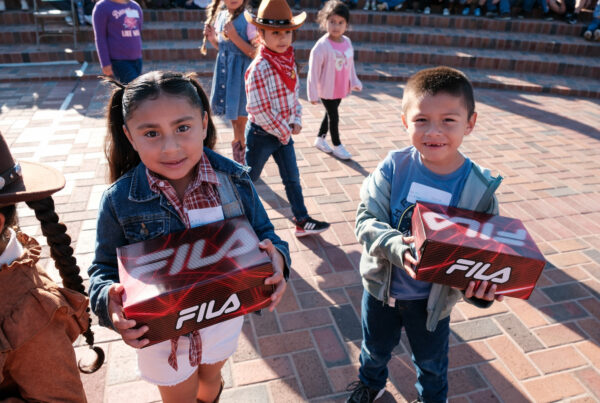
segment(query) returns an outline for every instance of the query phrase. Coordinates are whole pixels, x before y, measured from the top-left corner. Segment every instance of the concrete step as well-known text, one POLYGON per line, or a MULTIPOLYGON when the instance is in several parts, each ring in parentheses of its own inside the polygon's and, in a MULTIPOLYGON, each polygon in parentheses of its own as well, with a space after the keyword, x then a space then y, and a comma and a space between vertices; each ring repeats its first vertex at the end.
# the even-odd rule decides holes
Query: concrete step
MULTIPOLYGON (((516 71, 522 73, 533 73, 579 77, 596 78, 600 77, 600 59, 594 57, 542 54, 512 50, 498 51, 494 49, 466 49, 462 47, 428 47, 420 45, 378 44, 374 47, 372 43, 354 42, 355 62, 386 63, 392 67, 397 64, 434 65, 446 65, 458 68, 477 68, 502 71, 516 71)), ((38 49, 34 44, 12 45, 0 45, 0 63, 21 63, 70 60, 93 62, 97 61, 97 54, 93 43, 81 44, 75 51, 61 44, 45 44, 38 49)), ((201 40, 182 40, 180 41, 143 41, 143 60, 150 61, 197 60, 214 60, 216 53, 210 46, 207 56, 202 56, 198 49, 201 44, 201 40)), ((314 41, 296 41, 294 45, 298 62, 306 63, 314 41)))
MULTIPOLYGON (((462 68, 477 88, 489 88, 537 93, 549 93, 561 95, 578 96, 600 99, 600 86, 597 79, 589 78, 571 78, 558 75, 534 74, 517 73, 512 71, 499 71, 480 69, 462 68)), ((69 63, 40 65, 26 64, 28 65, 0 66, 0 82, 31 81, 45 81, 68 80, 79 78, 86 80, 96 80, 102 73, 98 63, 86 63, 82 65, 74 61, 69 63)), ((366 81, 404 82, 419 69, 431 66, 425 65, 411 65, 363 62, 356 64, 357 74, 361 80, 366 81)), ((203 60, 197 61, 150 61, 144 63, 144 71, 159 70, 173 70, 185 72, 194 72, 202 77, 212 77, 214 65, 212 61, 203 60)), ((306 75, 307 67, 305 63, 301 68, 300 73, 303 79, 306 75)), ((306 94, 300 93, 303 98, 306 94)))
MULTIPOLYGON (((579 36, 584 23, 592 17, 589 11, 584 11, 580 16, 581 24, 569 25, 562 21, 543 21, 539 19, 529 19, 504 21, 481 17, 454 15, 448 17, 437 14, 425 15, 408 12, 392 12, 353 10, 351 16, 351 23, 354 27, 360 24, 417 27, 448 28, 469 30, 486 31, 517 32, 529 34, 533 33, 563 36, 579 36)), ((180 9, 160 10, 149 10, 145 9, 144 14, 144 22, 190 22, 197 21, 202 22, 206 19, 204 10, 184 10, 180 9)), ((31 12, 13 11, 0 12, 0 26, 11 25, 29 25, 34 24, 31 12)), ((316 5, 305 10, 308 15, 307 22, 315 22, 317 12, 316 5)), ((318 4, 319 0, 311 0, 318 4)))
MULTIPOLYGON (((347 33, 354 42, 364 42, 382 44, 401 44, 437 47, 456 47, 494 49, 499 51, 510 50, 517 50, 536 53, 546 53, 572 55, 600 56, 600 42, 585 41, 580 37, 533 33, 523 35, 517 32, 474 30, 467 29, 414 26, 400 26, 365 24, 352 25, 352 30, 347 33)), ((148 22, 144 27, 143 36, 145 41, 168 40, 203 40, 203 21, 180 21, 174 27, 172 22, 148 22)), ((31 25, 20 24, 0 26, 0 44, 35 44, 35 27, 31 25)), ((296 35, 296 40, 314 40, 322 35, 316 23, 307 23, 296 35)), ((77 39, 80 43, 93 42, 95 37, 91 26, 83 26, 77 39)), ((54 43, 71 43, 72 39, 67 36, 52 38, 54 43)))

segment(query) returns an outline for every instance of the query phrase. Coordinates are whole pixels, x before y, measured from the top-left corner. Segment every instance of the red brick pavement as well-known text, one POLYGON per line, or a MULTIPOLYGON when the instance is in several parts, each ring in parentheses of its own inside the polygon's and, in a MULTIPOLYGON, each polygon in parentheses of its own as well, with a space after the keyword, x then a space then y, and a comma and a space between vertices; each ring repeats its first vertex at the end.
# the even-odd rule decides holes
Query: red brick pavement
MULTIPOLYGON (((479 116, 475 131, 464 141, 463 152, 506 178, 498 193, 503 214, 523 219, 550 263, 529 301, 510 299, 487 310, 478 310, 461 302, 453 312, 450 360, 450 402, 600 401, 600 103, 595 100, 479 89, 477 95, 479 116)), ((299 240, 294 237, 289 208, 274 164, 270 161, 257 188, 280 235, 290 243, 294 269, 286 295, 275 313, 247 317, 239 346, 223 371, 226 382, 222 402, 344 402, 346 384, 355 379, 360 342, 359 303, 362 289, 358 269, 360 250, 351 231, 361 182, 389 150, 409 144, 399 122, 401 86, 390 83, 366 83, 364 92, 341 102, 341 137, 355 159, 343 163, 311 147, 324 110, 304 102, 304 130, 295 140, 308 209, 315 217, 332 221, 332 229, 321 236, 299 240)), ((103 108, 107 99, 107 89, 93 81, 0 83, 0 128, 18 158, 46 162, 64 171, 68 186, 56 196, 58 209, 71 234, 79 264, 85 269, 92 259, 97 202, 106 184, 102 146, 104 135, 103 108), (67 111, 57 111, 71 90, 76 89, 67 111)), ((82 376, 90 402, 147 402, 160 400, 156 389, 137 378, 134 352, 117 339, 116 333, 95 326, 97 340, 107 353, 107 362, 97 374, 82 376)), ((389 366, 391 375, 383 402, 414 400, 414 371, 404 337, 389 366)), ((231 131, 225 122, 216 121, 221 138, 217 149, 228 156, 231 131)), ((24 230, 40 236, 36 221, 24 206, 18 210, 24 230)), ((77 347, 78 354, 84 354, 85 347, 77 347)))

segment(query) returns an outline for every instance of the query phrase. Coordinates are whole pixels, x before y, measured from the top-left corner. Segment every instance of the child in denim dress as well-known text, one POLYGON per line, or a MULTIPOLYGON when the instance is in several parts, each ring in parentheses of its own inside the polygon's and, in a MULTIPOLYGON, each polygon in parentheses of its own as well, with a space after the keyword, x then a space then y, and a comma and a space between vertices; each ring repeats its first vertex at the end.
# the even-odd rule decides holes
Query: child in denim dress
POLYGON ((158 386, 163 401, 176 403, 193 401, 214 402, 224 388, 220 370, 236 349, 243 322, 242 316, 207 327, 183 336, 144 348, 149 342, 143 337, 149 326, 137 328, 134 320, 128 320, 123 316, 122 295, 124 290, 119 281, 116 251, 118 247, 159 237, 170 233, 244 214, 260 240, 259 247, 269 255, 272 261, 274 274, 264 282, 275 287, 269 307, 272 311, 280 301, 285 288, 290 261, 287 243, 276 235, 245 168, 212 151, 216 140, 216 131, 210 116, 207 97, 199 83, 192 77, 170 72, 151 72, 140 77, 126 86, 115 88, 108 106, 108 135, 106 151, 112 184, 103 194, 98 213, 95 256, 90 269, 90 299, 92 308, 99 318, 99 323, 119 332, 124 342, 137 349, 138 369, 142 378, 158 386))
POLYGON ((583 35, 586 40, 591 40, 600 41, 600 1, 598 1, 595 8, 593 12, 593 19, 591 23, 587 26, 583 34, 583 35))
POLYGON ((218 51, 214 70, 211 93, 211 105, 212 111, 215 116, 225 115, 225 118, 231 121, 235 138, 232 143, 233 159, 242 164, 245 164, 245 146, 244 131, 247 120, 246 103, 246 96, 244 88, 244 73, 252 61, 258 41, 256 28, 245 20, 243 13, 248 0, 223 0, 224 7, 221 6, 221 0, 213 0, 208 8, 207 21, 204 32, 205 36, 218 51))

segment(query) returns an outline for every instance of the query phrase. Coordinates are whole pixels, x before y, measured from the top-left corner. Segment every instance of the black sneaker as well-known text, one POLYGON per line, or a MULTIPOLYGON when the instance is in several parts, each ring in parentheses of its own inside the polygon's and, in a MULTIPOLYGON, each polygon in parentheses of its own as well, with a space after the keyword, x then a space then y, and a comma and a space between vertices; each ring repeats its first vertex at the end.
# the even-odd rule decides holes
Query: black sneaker
POLYGON ((511 17, 509 13, 504 13, 495 18, 498 20, 502 20, 506 21, 511 20, 511 17))
POLYGON ((297 237, 301 237, 309 235, 316 234, 323 232, 328 229, 329 229, 330 225, 329 223, 318 221, 310 217, 309 217, 304 220, 299 222, 294 219, 296 226, 295 234, 297 237))
POLYGON ((345 403, 371 403, 383 395, 385 388, 380 390, 371 389, 366 385, 362 383, 363 382, 359 380, 351 383, 347 386, 346 391, 352 391, 352 393, 345 403))

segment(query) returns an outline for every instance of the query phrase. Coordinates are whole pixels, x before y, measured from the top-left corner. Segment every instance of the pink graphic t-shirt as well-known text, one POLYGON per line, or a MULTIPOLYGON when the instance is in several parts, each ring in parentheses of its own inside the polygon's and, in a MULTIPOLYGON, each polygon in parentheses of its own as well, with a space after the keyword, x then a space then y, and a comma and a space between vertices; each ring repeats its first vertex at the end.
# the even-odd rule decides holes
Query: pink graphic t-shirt
POLYGON ((334 88, 333 99, 340 99, 345 97, 348 95, 350 88, 350 75, 349 60, 352 56, 352 54, 349 43, 346 41, 337 42, 330 40, 329 41, 335 53, 335 84, 334 88))

